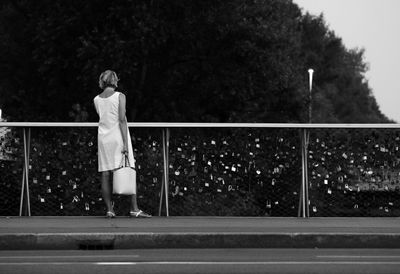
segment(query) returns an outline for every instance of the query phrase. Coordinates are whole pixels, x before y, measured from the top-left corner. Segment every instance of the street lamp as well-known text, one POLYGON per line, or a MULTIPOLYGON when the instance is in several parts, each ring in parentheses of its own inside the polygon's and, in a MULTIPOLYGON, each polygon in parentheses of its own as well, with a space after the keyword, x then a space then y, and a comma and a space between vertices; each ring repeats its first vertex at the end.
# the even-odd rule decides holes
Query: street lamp
MULTIPOLYGON (((308 193, 309 183, 308 178, 308 167, 309 143, 310 133, 306 128, 302 130, 302 182, 301 195, 299 209, 299 217, 301 208, 302 210, 302 214, 305 218, 309 217, 309 197, 308 193)), ((308 71, 309 75, 309 113, 308 122, 311 123, 312 121, 312 86, 313 76, 314 70, 310 68, 308 71)))
POLYGON ((314 70, 310 68, 308 71, 309 75, 309 123, 313 122, 312 121, 312 92, 313 76, 314 70))

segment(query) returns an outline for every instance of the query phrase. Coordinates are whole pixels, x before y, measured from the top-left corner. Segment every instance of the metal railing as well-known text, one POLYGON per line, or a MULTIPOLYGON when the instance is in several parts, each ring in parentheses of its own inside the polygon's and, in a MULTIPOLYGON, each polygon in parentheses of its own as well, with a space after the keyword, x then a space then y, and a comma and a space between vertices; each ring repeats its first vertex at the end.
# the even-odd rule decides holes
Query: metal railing
MULTIPOLYGON (((170 147, 170 130, 177 128, 181 129, 190 128, 214 128, 269 129, 290 129, 299 131, 299 142, 301 150, 301 183, 297 216, 305 218, 310 217, 310 199, 309 195, 310 185, 310 177, 309 172, 310 166, 309 162, 310 156, 310 131, 321 130, 329 130, 333 129, 340 130, 363 129, 377 129, 381 130, 385 129, 400 129, 400 124, 272 124, 234 123, 144 123, 128 123, 128 128, 154 128, 161 129, 162 154, 163 164, 162 181, 160 193, 159 212, 160 216, 164 205, 165 209, 165 215, 169 217, 169 196, 170 178, 169 169, 170 165, 169 161, 170 147)), ((18 128, 22 129, 23 137, 23 150, 24 158, 22 171, 21 193, 19 215, 24 215, 31 216, 30 200, 29 179, 31 140, 31 128, 94 128, 98 126, 98 123, 40 123, 18 122, 0 122, 0 127, 14 128, 18 128)))

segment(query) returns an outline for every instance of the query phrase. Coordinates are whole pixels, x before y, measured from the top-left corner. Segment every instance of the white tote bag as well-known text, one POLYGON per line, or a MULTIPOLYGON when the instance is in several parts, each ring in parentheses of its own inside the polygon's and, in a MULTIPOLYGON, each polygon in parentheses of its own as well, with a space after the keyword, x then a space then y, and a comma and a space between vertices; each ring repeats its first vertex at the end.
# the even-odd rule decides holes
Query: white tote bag
POLYGON ((132 169, 129 165, 129 162, 128 155, 123 155, 123 158, 121 162, 121 167, 113 172, 113 192, 114 194, 125 195, 131 195, 136 194, 136 171, 133 167, 132 169))

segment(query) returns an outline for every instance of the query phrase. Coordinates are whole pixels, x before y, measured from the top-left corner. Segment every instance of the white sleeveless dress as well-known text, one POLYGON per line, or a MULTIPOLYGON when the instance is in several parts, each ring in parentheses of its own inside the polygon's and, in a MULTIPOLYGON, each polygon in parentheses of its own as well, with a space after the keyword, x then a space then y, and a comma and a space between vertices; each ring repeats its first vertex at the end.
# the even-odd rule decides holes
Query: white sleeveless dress
MULTIPOLYGON (((98 172, 107 171, 111 171, 120 168, 123 157, 122 151, 123 147, 123 141, 119 121, 119 114, 118 109, 120 92, 115 92, 114 94, 106 98, 102 98, 98 95, 93 99, 96 110, 99 116, 98 137, 98 172)), ((133 156, 133 152, 130 134, 128 130, 128 145, 129 165, 133 168, 135 165, 135 160, 133 156)))

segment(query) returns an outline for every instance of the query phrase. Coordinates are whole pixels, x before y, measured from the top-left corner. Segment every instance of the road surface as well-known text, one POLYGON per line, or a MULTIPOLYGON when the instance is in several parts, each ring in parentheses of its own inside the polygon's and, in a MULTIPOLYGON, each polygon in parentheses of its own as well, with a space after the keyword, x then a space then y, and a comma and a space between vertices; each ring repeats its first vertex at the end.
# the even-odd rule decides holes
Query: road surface
POLYGON ((143 250, 134 250, 52 251, 0 251, 0 273, 4 274, 9 273, 94 273, 98 274, 105 273, 210 273, 315 273, 377 273, 381 274, 390 273, 400 273, 400 249, 145 249, 143 250))

